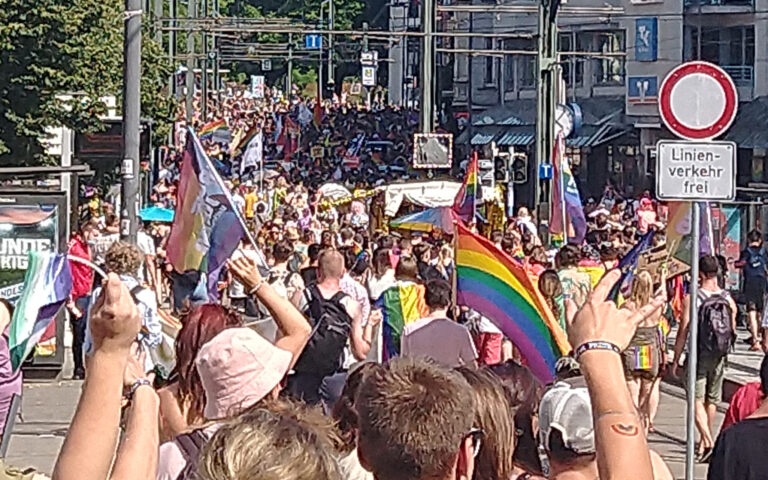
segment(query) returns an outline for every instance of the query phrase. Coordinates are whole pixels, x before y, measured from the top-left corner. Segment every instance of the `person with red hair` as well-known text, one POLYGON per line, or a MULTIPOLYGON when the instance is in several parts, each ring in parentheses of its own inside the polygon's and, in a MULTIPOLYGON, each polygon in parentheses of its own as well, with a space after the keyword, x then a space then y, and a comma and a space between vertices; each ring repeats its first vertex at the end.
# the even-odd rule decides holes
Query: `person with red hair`
POLYGON ((182 318, 182 327, 176 339, 176 366, 170 376, 169 384, 158 391, 160 402, 161 430, 161 441, 169 439, 187 431, 190 427, 201 423, 204 419, 205 395, 199 375, 195 365, 195 360, 201 347, 227 328, 241 327, 243 323, 240 314, 216 304, 205 304, 197 307, 182 318))

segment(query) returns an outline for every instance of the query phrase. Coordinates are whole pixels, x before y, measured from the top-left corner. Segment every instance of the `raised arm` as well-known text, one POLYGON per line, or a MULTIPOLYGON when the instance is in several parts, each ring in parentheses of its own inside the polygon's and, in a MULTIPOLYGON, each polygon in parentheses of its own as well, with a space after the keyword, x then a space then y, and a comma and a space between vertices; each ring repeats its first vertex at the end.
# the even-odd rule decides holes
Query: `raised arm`
POLYGON ((228 262, 229 269, 236 278, 245 286, 246 290, 264 305, 273 317, 279 329, 283 335, 275 342, 276 346, 293 353, 291 368, 295 365, 310 336, 311 327, 305 318, 290 301, 281 296, 267 283, 263 280, 254 261, 248 258, 242 257, 228 262))
POLYGON ((131 296, 116 274, 110 274, 99 297, 91 310, 90 327, 92 334, 94 350, 75 414, 61 450, 53 474, 53 480, 105 480, 108 476, 113 459, 119 426, 124 373, 131 345, 139 331, 141 323, 138 312, 131 296))
POLYGON ((620 270, 614 270, 605 275, 568 327, 568 336, 578 356, 581 370, 586 380, 592 403, 599 474, 601 480, 653 480, 653 472, 651 459, 641 420, 626 385, 620 353, 627 347, 637 327, 644 319, 653 314, 663 303, 662 297, 655 297, 652 303, 635 312, 625 309, 618 310, 613 302, 605 300, 611 288, 621 277, 620 270))
POLYGON ((690 296, 686 296, 683 301, 683 306, 680 323, 677 334, 674 347, 674 355, 672 369, 673 376, 677 376, 677 371, 684 348, 687 341, 690 321, 690 296))

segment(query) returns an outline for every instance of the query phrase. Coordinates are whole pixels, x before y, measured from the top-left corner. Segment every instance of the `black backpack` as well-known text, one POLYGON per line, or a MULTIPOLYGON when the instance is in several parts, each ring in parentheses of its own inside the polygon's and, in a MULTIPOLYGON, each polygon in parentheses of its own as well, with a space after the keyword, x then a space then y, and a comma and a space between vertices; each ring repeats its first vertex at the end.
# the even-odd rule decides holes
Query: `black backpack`
POLYGON ((703 300, 698 311, 698 354, 710 357, 722 357, 730 351, 734 337, 731 320, 733 311, 730 303, 724 294, 718 293, 705 298, 702 295, 703 300))
POLYGON ((183 469, 176 478, 176 480, 197 480, 200 478, 198 474, 198 466, 202 449, 209 439, 203 429, 197 429, 185 434, 178 435, 174 440, 181 451, 186 463, 183 469))
POLYGON ((747 252, 748 256, 746 264, 744 268, 744 273, 748 276, 765 276, 766 274, 765 252, 762 248, 748 247, 747 252))
POLYGON ((316 285, 310 285, 305 291, 307 306, 304 312, 312 327, 312 332, 305 348, 301 354, 295 366, 295 371, 299 373, 311 373, 320 376, 328 376, 338 371, 341 366, 343 352, 350 334, 352 320, 341 301, 346 296, 343 292, 339 292, 329 299, 324 298, 316 285))

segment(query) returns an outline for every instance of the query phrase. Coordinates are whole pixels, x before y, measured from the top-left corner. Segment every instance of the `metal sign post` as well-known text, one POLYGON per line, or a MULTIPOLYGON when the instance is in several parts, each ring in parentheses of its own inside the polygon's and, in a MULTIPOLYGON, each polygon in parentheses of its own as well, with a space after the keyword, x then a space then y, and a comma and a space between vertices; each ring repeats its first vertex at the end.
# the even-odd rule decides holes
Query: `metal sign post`
POLYGON ((656 148, 656 185, 658 199, 692 202, 690 311, 687 364, 686 480, 695 480, 695 394, 698 335, 698 307, 701 203, 707 201, 729 201, 735 199, 736 171, 736 145, 732 142, 716 142, 711 140, 725 133, 734 120, 738 106, 738 98, 735 86, 729 75, 716 65, 698 61, 683 64, 673 69, 663 81, 659 96, 659 111, 663 122, 673 134, 688 141, 659 141, 656 148))

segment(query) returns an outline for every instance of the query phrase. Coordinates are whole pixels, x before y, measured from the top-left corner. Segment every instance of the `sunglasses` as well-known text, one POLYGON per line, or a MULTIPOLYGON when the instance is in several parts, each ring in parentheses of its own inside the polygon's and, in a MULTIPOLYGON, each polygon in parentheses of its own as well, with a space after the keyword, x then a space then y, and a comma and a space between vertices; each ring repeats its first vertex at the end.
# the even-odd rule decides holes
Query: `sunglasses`
POLYGON ((472 428, 465 438, 471 438, 472 442, 473 450, 473 458, 477 458, 481 448, 485 433, 483 429, 477 428, 472 428))

